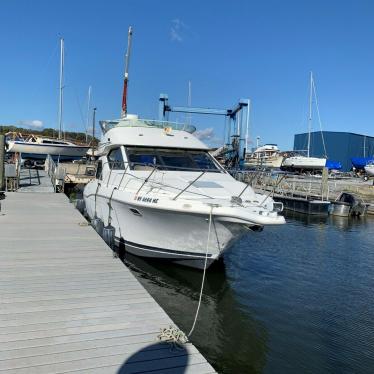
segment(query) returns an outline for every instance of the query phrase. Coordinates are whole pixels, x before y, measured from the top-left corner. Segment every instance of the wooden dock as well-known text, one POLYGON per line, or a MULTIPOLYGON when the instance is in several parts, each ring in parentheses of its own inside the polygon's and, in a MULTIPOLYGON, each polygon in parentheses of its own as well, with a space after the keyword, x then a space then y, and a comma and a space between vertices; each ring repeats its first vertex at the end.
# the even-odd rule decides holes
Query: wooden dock
POLYGON ((29 192, 25 193, 7 193, 0 214, 0 372, 9 374, 78 373, 214 373, 214 369, 192 344, 188 343, 180 350, 171 350, 169 344, 157 342, 157 336, 160 329, 174 323, 119 259, 113 257, 112 252, 63 194, 29 192))

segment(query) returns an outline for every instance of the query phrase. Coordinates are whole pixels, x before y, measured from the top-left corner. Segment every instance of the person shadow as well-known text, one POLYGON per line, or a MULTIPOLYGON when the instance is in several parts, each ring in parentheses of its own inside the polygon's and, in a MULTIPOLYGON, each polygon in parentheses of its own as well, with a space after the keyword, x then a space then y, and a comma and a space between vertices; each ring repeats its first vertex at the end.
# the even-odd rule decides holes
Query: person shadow
POLYGON ((116 373, 118 374, 142 373, 151 371, 166 374, 181 374, 185 373, 188 363, 188 352, 184 345, 178 346, 174 346, 168 343, 162 342, 158 342, 141 349, 130 356, 121 366, 116 373))

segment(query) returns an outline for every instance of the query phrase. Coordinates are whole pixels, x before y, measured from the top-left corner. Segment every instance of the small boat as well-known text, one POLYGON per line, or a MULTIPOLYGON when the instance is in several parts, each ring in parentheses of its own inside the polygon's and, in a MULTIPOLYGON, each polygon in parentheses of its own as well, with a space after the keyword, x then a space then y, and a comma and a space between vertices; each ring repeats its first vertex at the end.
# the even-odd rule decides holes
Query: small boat
POLYGON ((54 158, 58 158, 61 160, 68 160, 79 159, 85 156, 90 147, 86 145, 78 145, 68 141, 50 138, 34 135, 30 135, 25 138, 20 134, 14 139, 7 138, 7 153, 21 153, 23 159, 45 159, 49 155, 54 158))
POLYGON ((352 193, 342 192, 335 201, 331 202, 330 214, 336 216, 341 216, 345 217, 352 216, 364 216, 366 213, 369 205, 365 203, 362 198, 357 195, 352 193))
POLYGON ((62 139, 62 132, 63 122, 62 118, 63 112, 63 90, 64 86, 63 82, 64 62, 64 41, 61 37, 60 42, 60 76, 59 99, 59 124, 58 139, 49 138, 32 134, 25 138, 19 133, 7 133, 7 152, 12 153, 20 153, 23 159, 29 159, 33 160, 38 159, 46 159, 47 155, 49 155, 56 159, 63 160, 70 160, 79 159, 85 156, 90 147, 87 145, 78 145, 72 142, 62 139))
POLYGON ((282 156, 278 147, 276 144, 266 144, 257 148, 254 152, 246 154, 244 164, 245 168, 280 168, 283 160, 283 156, 282 156))
POLYGON ((374 176, 374 160, 370 161, 364 168, 366 173, 368 177, 374 176))

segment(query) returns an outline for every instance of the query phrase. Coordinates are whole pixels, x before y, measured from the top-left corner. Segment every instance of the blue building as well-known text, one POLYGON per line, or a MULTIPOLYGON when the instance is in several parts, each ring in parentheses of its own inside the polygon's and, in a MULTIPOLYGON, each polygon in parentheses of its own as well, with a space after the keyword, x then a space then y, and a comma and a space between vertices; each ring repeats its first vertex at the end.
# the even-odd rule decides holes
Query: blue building
MULTIPOLYGON (((310 156, 319 157, 325 157, 324 147, 326 150, 327 158, 331 160, 341 162, 343 171, 348 171, 352 169, 351 158, 354 157, 374 157, 374 137, 365 135, 345 132, 323 131, 319 131, 317 132, 311 132, 310 151, 310 156)), ((308 142, 308 133, 303 133, 301 134, 296 134, 294 138, 294 151, 305 151, 306 154, 308 142)))

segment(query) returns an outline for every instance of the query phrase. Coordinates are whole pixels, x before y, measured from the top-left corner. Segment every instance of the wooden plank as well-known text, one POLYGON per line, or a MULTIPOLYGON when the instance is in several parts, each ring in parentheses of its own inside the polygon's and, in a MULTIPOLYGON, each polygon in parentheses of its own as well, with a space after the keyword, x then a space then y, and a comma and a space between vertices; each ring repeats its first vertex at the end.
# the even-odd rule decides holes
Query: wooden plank
POLYGON ((160 329, 173 323, 167 315, 119 259, 114 259, 111 251, 68 201, 64 195, 39 193, 9 194, 3 204, 4 215, 0 217, 0 235, 2 239, 0 253, 0 373, 32 374, 76 372, 97 373, 116 373, 125 368, 126 372, 146 372, 175 373, 181 370, 186 373, 213 373, 213 369, 193 345, 187 343, 182 351, 171 351, 168 345, 158 343, 156 339, 160 329))

